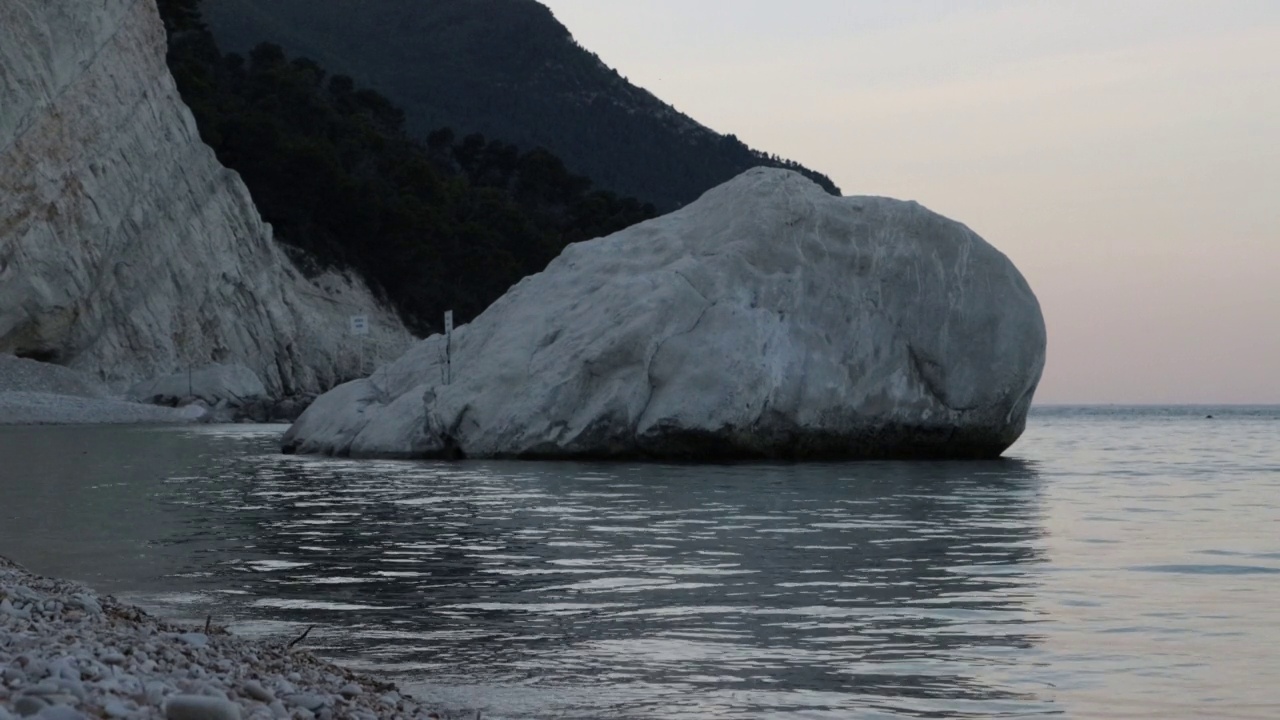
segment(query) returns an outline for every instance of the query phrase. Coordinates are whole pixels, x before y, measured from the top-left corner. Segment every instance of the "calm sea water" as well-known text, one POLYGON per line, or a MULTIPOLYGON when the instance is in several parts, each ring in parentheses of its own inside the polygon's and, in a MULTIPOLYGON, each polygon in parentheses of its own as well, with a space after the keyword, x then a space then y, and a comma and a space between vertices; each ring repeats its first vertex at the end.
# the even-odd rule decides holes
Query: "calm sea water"
POLYGON ((1280 408, 1037 408, 1025 436, 1002 462, 699 466, 580 464, 364 462, 278 455, 279 426, 164 428, 0 428, 0 552, 42 573, 74 578, 169 616, 202 623, 207 613, 239 633, 285 641, 315 623, 307 643, 316 652, 360 668, 387 673, 429 702, 494 718, 1280 718, 1280 408))

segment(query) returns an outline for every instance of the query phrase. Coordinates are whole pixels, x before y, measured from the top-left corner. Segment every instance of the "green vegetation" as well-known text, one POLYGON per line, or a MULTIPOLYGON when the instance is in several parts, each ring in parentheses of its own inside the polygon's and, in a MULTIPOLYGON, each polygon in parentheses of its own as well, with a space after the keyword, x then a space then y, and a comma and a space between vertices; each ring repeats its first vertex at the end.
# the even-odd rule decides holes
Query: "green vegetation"
POLYGON ((202 21, 198 0, 159 0, 169 40, 169 64, 183 98, 195 115, 203 140, 213 148, 222 164, 239 171, 265 220, 273 224, 277 239, 304 252, 294 254, 311 273, 327 267, 354 268, 395 306, 409 325, 420 333, 437 329, 443 309, 453 308, 462 322, 474 317, 521 278, 541 270, 569 243, 604 235, 655 215, 654 206, 593 189, 590 180, 571 174, 557 157, 540 148, 522 152, 512 145, 473 134, 457 139, 451 130, 436 130, 420 143, 405 133, 405 114, 381 95, 341 75, 329 76, 315 61, 288 58, 278 45, 260 44, 246 57, 222 54, 202 21))
POLYGON ((652 203, 664 213, 693 201, 707 190, 759 165, 785 167, 803 173, 833 193, 839 192, 829 178, 786 160, 753 150, 732 135, 723 135, 704 127, 607 67, 596 55, 581 47, 548 8, 533 0, 279 0, 203 0, 204 13, 223 48, 246 52, 263 40, 278 43, 289 52, 314 58, 332 71, 344 73, 381 92, 405 110, 408 133, 423 140, 437 127, 447 126, 501 138, 523 149, 544 147, 559 156, 572 171, 587 175, 600 187, 652 203))

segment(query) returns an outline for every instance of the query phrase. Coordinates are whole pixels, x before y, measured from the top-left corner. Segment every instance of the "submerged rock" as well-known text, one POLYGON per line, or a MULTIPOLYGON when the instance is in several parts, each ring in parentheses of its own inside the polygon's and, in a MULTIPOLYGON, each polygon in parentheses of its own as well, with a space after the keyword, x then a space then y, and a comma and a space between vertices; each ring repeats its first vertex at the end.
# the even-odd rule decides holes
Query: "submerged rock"
POLYGON ((1046 334, 1039 304, 1024 279, 1008 259, 967 228, 911 202, 874 197, 834 198, 794 172, 757 168, 711 191, 685 209, 598 240, 572 245, 542 273, 523 280, 477 319, 454 333, 447 360, 445 338, 432 336, 366 380, 345 384, 320 397, 285 435, 284 451, 398 457, 642 457, 683 459, 919 457, 992 457, 1018 439, 1045 361, 1046 334))

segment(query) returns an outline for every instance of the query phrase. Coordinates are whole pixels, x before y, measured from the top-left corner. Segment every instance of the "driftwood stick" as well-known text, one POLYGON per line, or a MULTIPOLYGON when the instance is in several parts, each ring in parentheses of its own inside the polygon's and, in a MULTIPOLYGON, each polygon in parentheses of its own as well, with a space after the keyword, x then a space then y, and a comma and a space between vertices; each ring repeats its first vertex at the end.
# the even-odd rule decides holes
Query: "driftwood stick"
POLYGON ((309 633, 314 626, 310 624, 302 633, 300 636, 288 643, 286 650, 290 649, 307 637, 309 633))

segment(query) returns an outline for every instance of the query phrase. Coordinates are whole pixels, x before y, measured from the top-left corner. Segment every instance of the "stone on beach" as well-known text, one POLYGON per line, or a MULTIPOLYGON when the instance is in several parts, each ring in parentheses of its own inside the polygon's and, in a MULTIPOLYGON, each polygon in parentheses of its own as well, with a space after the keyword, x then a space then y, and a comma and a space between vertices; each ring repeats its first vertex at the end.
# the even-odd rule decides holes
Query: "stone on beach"
POLYGON ((227 700, 213 697, 190 695, 177 695, 169 699, 165 704, 164 708, 166 720, 241 720, 241 715, 239 707, 227 700))
POLYGON ((244 694, 253 699, 265 703, 269 703, 275 700, 274 694, 266 689, 259 683, 253 680, 250 680, 243 683, 242 690, 244 694))
POLYGON ((1046 333, 1038 301, 1013 263, 968 228, 913 203, 877 197, 835 198, 794 172, 761 168, 747 172, 679 211, 597 240, 571 245, 544 272, 521 281, 473 322, 457 329, 447 350, 443 336, 430 337, 368 379, 351 382, 319 397, 284 436, 284 451, 384 457, 641 457, 683 459, 915 457, 996 457, 1019 437, 1045 361, 1046 333))
MULTIPOLYGON (((64 705, 52 705, 41 710, 36 716, 36 720, 88 720, 88 716, 77 710, 73 707, 68 707, 64 705)), ((235 720, 240 720, 238 715, 235 720)))

